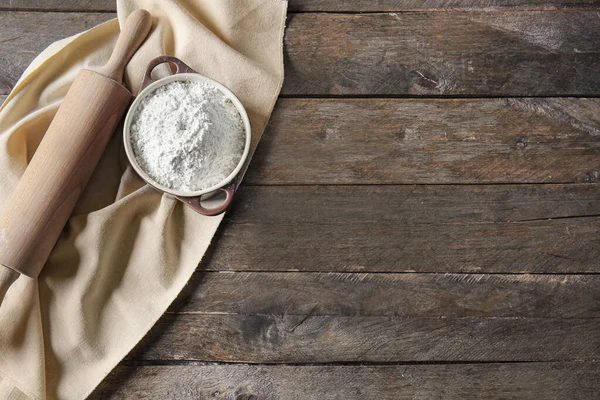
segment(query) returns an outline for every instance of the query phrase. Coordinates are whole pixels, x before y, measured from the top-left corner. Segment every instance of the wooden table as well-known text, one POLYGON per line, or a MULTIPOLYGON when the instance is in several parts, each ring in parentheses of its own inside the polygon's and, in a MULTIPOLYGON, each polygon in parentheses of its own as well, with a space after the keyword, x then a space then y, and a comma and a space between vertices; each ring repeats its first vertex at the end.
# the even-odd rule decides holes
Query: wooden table
MULTIPOLYGON (((285 44, 286 81, 273 116, 252 163, 237 203, 220 229, 214 245, 180 297, 142 343, 111 374, 92 397, 100 399, 495 399, 596 399, 600 392, 600 47, 600 0, 573 0, 291 0, 285 44)), ((0 94, 7 94, 31 59, 49 43, 115 17, 112 0, 0 0, 0 94)))

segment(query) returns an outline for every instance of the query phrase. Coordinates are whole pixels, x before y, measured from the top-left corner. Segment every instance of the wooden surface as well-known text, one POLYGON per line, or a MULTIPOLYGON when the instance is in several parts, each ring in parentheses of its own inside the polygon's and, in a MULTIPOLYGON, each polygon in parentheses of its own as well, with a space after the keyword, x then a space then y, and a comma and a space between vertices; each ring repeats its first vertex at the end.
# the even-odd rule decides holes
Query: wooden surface
POLYGON ((268 399, 304 400, 310 398, 325 400, 353 399, 403 400, 460 399, 560 399, 579 400, 596 398, 598 387, 596 381, 600 372, 599 362, 546 363, 454 364, 428 365, 386 365, 336 366, 216 365, 193 364, 166 366, 119 366, 96 393, 95 398, 176 400, 219 399, 251 400, 268 399))
MULTIPOLYGON (((286 83, 236 202, 197 272, 163 318, 94 393, 91 398, 140 399, 595 399, 600 391, 600 237, 600 68, 600 2, 591 0, 493 0, 369 1, 291 0, 285 43, 286 83)), ((113 0, 0 1, 0 23, 6 38, 0 42, 0 94, 7 94, 31 59, 49 43, 114 17, 113 0)))
POLYGON ((594 182, 599 181, 600 131, 600 98, 428 99, 280 99, 245 181, 251 184, 395 184, 551 183, 594 182))

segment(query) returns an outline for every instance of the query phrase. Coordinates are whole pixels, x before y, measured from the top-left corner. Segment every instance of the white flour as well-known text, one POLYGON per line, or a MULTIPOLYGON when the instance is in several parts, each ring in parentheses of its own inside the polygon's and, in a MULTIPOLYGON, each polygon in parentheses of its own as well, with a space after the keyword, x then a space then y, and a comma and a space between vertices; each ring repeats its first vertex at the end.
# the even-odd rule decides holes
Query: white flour
POLYGON ((153 180, 168 188, 183 191, 198 191, 217 185, 232 173, 241 159, 245 145, 245 133, 243 121, 236 107, 220 90, 208 83, 175 81, 159 87, 142 101, 134 115, 130 133, 132 149, 138 164, 153 180))

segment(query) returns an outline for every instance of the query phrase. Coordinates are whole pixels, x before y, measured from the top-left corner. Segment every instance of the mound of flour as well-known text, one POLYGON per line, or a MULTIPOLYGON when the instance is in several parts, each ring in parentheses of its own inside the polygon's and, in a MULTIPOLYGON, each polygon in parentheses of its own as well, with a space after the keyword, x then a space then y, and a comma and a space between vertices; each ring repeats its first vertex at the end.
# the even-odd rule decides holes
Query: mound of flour
POLYGON ((234 171, 242 156, 245 145, 245 133, 243 121, 236 107, 219 89, 208 83, 175 81, 159 87, 142 101, 135 113, 130 131, 130 139, 134 155, 140 167, 155 181, 168 188, 183 191, 199 191, 219 184, 234 171))

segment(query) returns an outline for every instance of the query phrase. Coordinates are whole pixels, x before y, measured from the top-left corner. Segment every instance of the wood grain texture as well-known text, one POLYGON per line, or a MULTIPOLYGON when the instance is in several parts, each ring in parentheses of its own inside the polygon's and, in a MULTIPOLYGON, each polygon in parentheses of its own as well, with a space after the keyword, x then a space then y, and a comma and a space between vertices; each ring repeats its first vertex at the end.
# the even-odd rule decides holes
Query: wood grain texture
MULTIPOLYGON (((600 3, 596 0, 447 0, 380 0, 376 1, 370 0, 289 0, 288 12, 383 12, 396 11, 427 11, 457 9, 475 10, 520 9, 540 10, 559 8, 587 8, 598 7, 600 3)), ((115 0, 47 0, 43 2, 36 0, 0 0, 0 10, 30 10, 75 11, 115 11, 115 0)))
POLYGON ((556 399, 591 400, 600 390, 600 364, 596 362, 572 362, 566 363, 439 365, 326 366, 272 366, 238 365, 133 366, 121 366, 109 375, 90 399, 173 399, 186 400, 209 399, 244 400, 332 400, 337 399, 422 400, 443 399, 448 400, 487 399, 520 400, 556 399))
POLYGON ((464 185, 460 186, 386 186, 364 187, 357 186, 323 187, 248 187, 241 190, 234 209, 217 233, 215 242, 203 265, 210 270, 404 272, 598 272, 597 260, 600 255, 597 236, 600 226, 597 185, 506 185, 480 186, 464 185))
POLYGON ((487 183, 592 182, 600 180, 600 141, 600 99, 538 98, 529 99, 280 99, 255 155, 244 182, 254 184, 337 184, 487 183))
POLYGON ((383 95, 492 96, 597 95, 600 90, 597 65, 600 58, 600 36, 594 33, 600 30, 600 20, 595 11, 540 11, 536 12, 463 12, 347 15, 319 14, 298 14, 289 18, 286 35, 286 80, 281 93, 288 95, 310 94, 317 95, 383 95))
POLYGON ((600 318, 570 318, 456 317, 394 317, 297 315, 185 314, 166 314, 127 359, 156 361, 169 360, 257 363, 324 363, 357 362, 381 363, 390 362, 425 362, 539 361, 593 361, 600 357, 600 318))
MULTIPOLYGON (((373 14, 294 14, 289 18, 285 41, 286 78, 282 93, 289 96, 305 95, 450 96, 535 96, 554 95, 591 96, 600 93, 600 78, 597 66, 600 55, 600 36, 595 34, 600 28, 600 21, 595 10, 553 11, 444 12, 373 14)), ((13 85, 31 59, 51 42, 112 18, 115 14, 14 12, 2 12, 0 22, 7 36, 0 44, 0 53, 11 56, 0 68, 0 81, 6 90, 13 85)))
POLYGON ((569 360, 595 360, 600 349, 598 308, 600 276, 563 275, 360 274, 253 273, 197 273, 178 299, 127 360, 161 362, 165 360, 267 363, 396 362, 564 361, 569 360))
POLYGON ((600 212, 600 184, 591 183, 587 184, 507 185, 370 185, 263 186, 241 185, 239 196, 232 209, 225 218, 229 224, 256 224, 261 223, 275 227, 284 225, 297 226, 303 224, 318 226, 352 224, 365 226, 383 224, 402 226, 429 225, 437 226, 446 225, 521 223, 538 220, 550 223, 554 220, 595 218, 600 212))
POLYGON ((314 225, 282 226, 277 230, 264 224, 226 225, 217 237, 220 242, 208 269, 299 271, 360 271, 431 272, 598 272, 598 245, 599 221, 597 217, 589 220, 562 220, 549 222, 539 221, 517 224, 505 224, 490 226, 475 225, 415 226, 400 227, 386 224, 365 226, 349 225, 342 226, 314 225))
POLYGON ((167 312, 175 314, 213 314, 329 316, 410 317, 433 317, 576 318, 600 318, 600 275, 547 275, 419 274, 326 273, 210 272, 198 271, 167 312))

